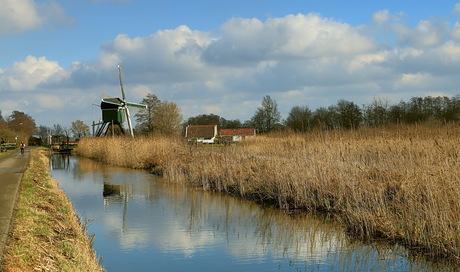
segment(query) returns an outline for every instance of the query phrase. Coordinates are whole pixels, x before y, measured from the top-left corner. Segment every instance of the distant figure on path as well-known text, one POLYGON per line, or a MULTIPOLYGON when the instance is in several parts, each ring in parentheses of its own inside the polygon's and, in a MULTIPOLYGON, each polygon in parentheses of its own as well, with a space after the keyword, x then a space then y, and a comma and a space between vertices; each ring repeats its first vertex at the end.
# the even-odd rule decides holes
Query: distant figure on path
POLYGON ((21 142, 20 144, 21 154, 24 154, 24 150, 25 146, 24 142, 21 142))

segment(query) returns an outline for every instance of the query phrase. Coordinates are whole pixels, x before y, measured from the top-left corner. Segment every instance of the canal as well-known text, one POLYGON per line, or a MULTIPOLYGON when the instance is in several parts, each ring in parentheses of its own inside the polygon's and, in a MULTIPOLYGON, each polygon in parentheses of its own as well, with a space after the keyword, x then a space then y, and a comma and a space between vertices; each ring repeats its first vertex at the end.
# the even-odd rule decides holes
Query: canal
POLYGON ((454 271, 453 267, 414 258, 401 246, 384 244, 364 244, 351 241, 338 226, 323 216, 301 215, 288 215, 280 211, 228 196, 196 190, 163 182, 161 178, 144 171, 109 166, 89 159, 65 155, 53 155, 50 160, 52 175, 69 198, 82 221, 88 223, 88 233, 94 236, 94 248, 107 271, 254 271, 454 271))

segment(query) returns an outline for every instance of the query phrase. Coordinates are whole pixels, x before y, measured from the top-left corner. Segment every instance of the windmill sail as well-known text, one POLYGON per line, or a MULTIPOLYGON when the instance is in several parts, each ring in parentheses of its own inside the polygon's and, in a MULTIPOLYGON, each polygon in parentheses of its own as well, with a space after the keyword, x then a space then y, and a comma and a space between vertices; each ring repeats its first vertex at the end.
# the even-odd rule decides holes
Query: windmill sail
POLYGON ((124 111, 126 115, 126 119, 128 124, 128 130, 131 137, 134 137, 130 116, 129 114, 129 110, 126 103, 126 96, 124 91, 123 80, 122 67, 119 65, 118 64, 119 76, 120 85, 122 96, 122 100, 124 104, 124 111))
POLYGON ((124 89, 122 67, 118 65, 119 76, 122 98, 103 98, 101 103, 102 117, 102 126, 98 129, 97 136, 102 136, 105 129, 104 135, 108 135, 110 126, 112 129, 112 134, 114 134, 113 126, 118 126, 122 134, 126 134, 124 130, 126 129, 131 137, 134 137, 132 125, 128 106, 129 107, 145 108, 148 106, 140 104, 126 101, 126 97, 124 89), (123 128, 123 124, 127 124, 127 128, 123 128))
POLYGON ((126 102, 126 98, 124 90, 123 81, 122 66, 118 65, 119 77, 120 85, 122 96, 122 100, 126 102))
POLYGON ((127 107, 128 106, 142 108, 146 108, 147 106, 143 104, 130 102, 126 102, 127 107))

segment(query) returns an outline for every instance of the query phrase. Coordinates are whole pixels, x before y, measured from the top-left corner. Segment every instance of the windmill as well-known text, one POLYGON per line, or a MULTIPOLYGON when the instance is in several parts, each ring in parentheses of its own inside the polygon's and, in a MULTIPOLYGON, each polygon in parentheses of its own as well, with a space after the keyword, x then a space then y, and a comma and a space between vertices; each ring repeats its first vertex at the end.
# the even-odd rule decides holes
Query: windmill
POLYGON ((145 105, 129 102, 126 101, 126 96, 124 90, 123 82, 122 67, 118 65, 119 76, 122 98, 103 98, 100 105, 102 112, 102 118, 101 122, 94 125, 100 125, 96 133, 96 136, 100 136, 122 134, 128 134, 132 137, 134 137, 132 125, 130 116, 129 111, 129 107, 146 108, 147 106, 145 105))

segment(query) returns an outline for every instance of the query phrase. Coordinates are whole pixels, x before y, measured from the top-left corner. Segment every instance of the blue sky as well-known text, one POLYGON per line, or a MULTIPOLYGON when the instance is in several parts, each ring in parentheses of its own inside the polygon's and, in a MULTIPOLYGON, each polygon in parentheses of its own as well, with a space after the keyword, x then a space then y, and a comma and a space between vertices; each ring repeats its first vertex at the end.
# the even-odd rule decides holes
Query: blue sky
POLYGON ((312 109, 335 104, 341 98, 361 105, 370 103, 375 99, 384 99, 392 104, 415 96, 440 95, 452 96, 460 93, 460 1, 387 1, 285 0, 223 1, 201 0, 195 1, 173 0, 0 0, 0 110, 5 118, 14 110, 22 111, 32 116, 39 125, 51 126, 56 123, 68 127, 72 121, 81 120, 88 124, 100 118, 100 111, 96 106, 104 96, 119 96, 117 64, 123 65, 128 101, 139 102, 149 92, 156 94, 160 99, 174 102, 180 106, 185 119, 199 114, 214 113, 228 119, 249 120, 266 94, 276 100, 284 119, 293 106, 308 106, 312 109))

